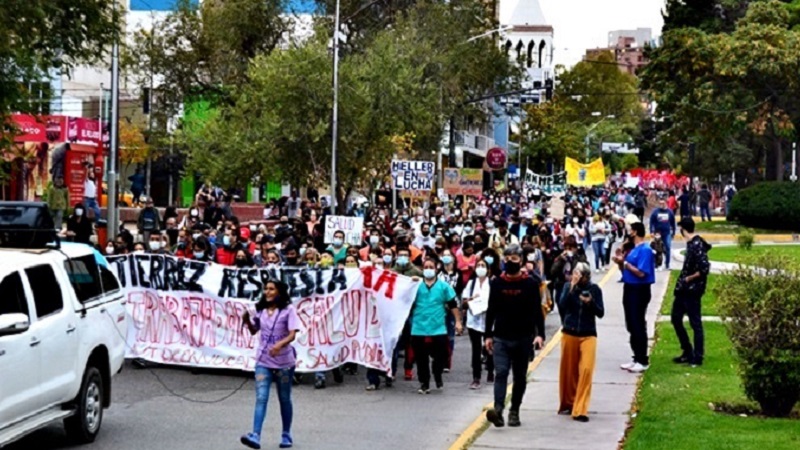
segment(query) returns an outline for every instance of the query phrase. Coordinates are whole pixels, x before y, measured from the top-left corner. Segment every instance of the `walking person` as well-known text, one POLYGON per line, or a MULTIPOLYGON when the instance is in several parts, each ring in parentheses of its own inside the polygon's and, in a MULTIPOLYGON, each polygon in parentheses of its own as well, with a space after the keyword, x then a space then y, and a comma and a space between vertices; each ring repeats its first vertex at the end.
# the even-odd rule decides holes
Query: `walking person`
POLYGON ((446 315, 448 311, 452 313, 456 320, 455 329, 457 335, 461 335, 463 331, 462 322, 458 310, 455 291, 448 283, 438 278, 436 268, 437 263, 434 259, 428 258, 423 262, 423 282, 418 288, 411 315, 411 340, 415 358, 420 386, 418 393, 423 394, 430 394, 431 359, 434 379, 437 389, 443 388, 442 374, 447 363, 449 344, 446 325, 446 315))
POLYGON ((630 225, 634 248, 626 256, 622 249, 618 249, 614 260, 623 272, 623 305, 625 316, 626 328, 630 335, 630 345, 633 352, 633 362, 621 364, 621 369, 640 374, 649 368, 649 360, 648 356, 646 318, 647 307, 651 299, 651 285, 655 283, 655 261, 651 247, 645 240, 645 227, 640 221, 630 225))
POLYGON ((650 217, 650 234, 659 234, 663 243, 665 256, 664 260, 665 264, 665 269, 669 271, 671 256, 671 247, 672 239, 676 232, 676 226, 674 213, 667 207, 667 203, 663 200, 659 200, 659 207, 653 211, 650 217))
POLYGON ((706 220, 711 221, 710 207, 710 203, 712 199, 712 195, 708 188, 707 184, 702 184, 700 191, 697 192, 696 197, 699 204, 700 213, 701 221, 705 222, 706 220))
MULTIPOLYGON (((484 345, 484 338, 486 327, 486 312, 490 295, 490 274, 488 264, 481 259, 476 265, 475 271, 476 276, 469 281, 463 292, 463 304, 467 309, 467 325, 471 346, 471 364, 473 375, 473 381, 469 388, 475 390, 481 388, 482 356, 484 345)), ((494 364, 492 355, 486 355, 487 384, 494 383, 494 364)))
POLYGON ((292 381, 296 364, 296 352, 291 344, 300 328, 300 322, 295 307, 291 304, 287 285, 279 281, 268 281, 265 286, 263 296, 256 306, 256 313, 253 318, 247 310, 243 316, 243 325, 254 335, 260 331, 260 335, 257 352, 255 377, 256 383, 256 401, 253 426, 253 431, 241 437, 241 442, 248 447, 255 449, 261 449, 261 433, 266 414, 270 387, 275 384, 279 400, 282 425, 280 448, 290 448, 293 444, 291 429, 293 410, 291 395, 292 381))
POLYGON ((541 349, 545 338, 544 317, 541 306, 540 281, 522 272, 522 249, 517 245, 510 245, 504 252, 505 272, 491 281, 489 303, 486 315, 485 344, 487 351, 494 356, 495 370, 494 399, 494 408, 486 412, 486 419, 495 426, 500 428, 506 424, 503 417, 509 372, 513 373, 513 386, 508 419, 509 426, 516 427, 521 425, 519 411, 526 388, 529 357, 534 349, 541 349))
POLYGON ((695 222, 689 217, 682 219, 679 225, 687 245, 684 264, 674 290, 674 301, 671 314, 671 320, 682 349, 682 354, 674 359, 675 363, 688 363, 694 367, 702 365, 704 354, 704 336, 701 312, 701 300, 706 288, 710 264, 708 258, 708 252, 712 247, 703 238, 695 234, 695 222), (683 318, 687 314, 689 318, 689 322, 694 334, 694 348, 690 342, 688 335, 683 323, 683 318))
POLYGON ((560 309, 565 310, 565 318, 562 330, 560 371, 559 378, 559 395, 560 399, 559 414, 572 416, 575 421, 588 422, 588 409, 591 397, 593 373, 595 368, 597 340, 596 318, 604 317, 604 308, 602 292, 599 286, 591 282, 591 267, 585 263, 577 263, 570 284, 565 287, 558 300, 560 309))
POLYGON ((595 268, 597 273, 600 273, 604 266, 604 249, 606 240, 606 236, 608 232, 608 225, 598 212, 593 218, 589 226, 589 230, 591 238, 591 244, 594 254, 595 268))

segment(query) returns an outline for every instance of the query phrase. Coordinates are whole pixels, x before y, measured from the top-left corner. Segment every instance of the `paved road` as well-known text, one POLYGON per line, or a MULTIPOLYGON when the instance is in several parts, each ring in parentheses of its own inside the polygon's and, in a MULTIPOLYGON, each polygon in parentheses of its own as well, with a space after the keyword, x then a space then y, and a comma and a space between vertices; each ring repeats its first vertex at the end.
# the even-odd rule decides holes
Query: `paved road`
MULTIPOLYGON (((358 449, 371 450, 395 447, 410 449, 446 449, 480 412, 482 407, 491 400, 491 389, 487 385, 477 392, 467 389, 471 379, 468 336, 457 337, 453 372, 444 376, 445 388, 423 397, 416 393, 417 382, 398 381, 393 388, 370 392, 365 391, 364 369, 360 368, 358 376, 346 376, 343 385, 336 385, 329 375, 327 390, 313 390, 313 376, 307 375, 307 382, 295 388, 293 393, 295 413, 293 429, 296 448, 315 449, 358 449)), ((197 400, 215 400, 227 395, 251 377, 240 373, 207 372, 194 374, 187 370, 167 368, 143 370, 126 363, 124 371, 114 379, 112 407, 106 412, 101 433, 96 442, 84 448, 95 450, 140 450, 144 449, 197 450, 240 449, 239 436, 251 428, 254 397, 254 383, 248 380, 243 389, 224 401, 212 404, 192 403, 170 394, 156 379, 155 374, 175 393, 197 400)), ((61 427, 52 425, 10 446, 7 450, 50 449, 71 448, 61 427)), ((280 431, 280 419, 276 395, 272 392, 264 434, 263 448, 277 448, 280 431)), ((552 316, 548 322, 548 337, 555 332, 557 319, 552 316)))
MULTIPOLYGON (((445 388, 423 397, 416 393, 417 382, 398 381, 393 388, 370 392, 365 391, 364 369, 360 368, 358 376, 345 376, 344 384, 338 385, 328 376, 328 389, 313 390, 313 376, 307 375, 305 384, 295 387, 293 394, 295 415, 293 429, 296 448, 371 450, 395 447, 410 449, 446 449, 493 398, 489 385, 476 392, 468 389, 471 378, 468 336, 457 337, 453 372, 444 376, 445 388)), ((251 428, 255 386, 247 374, 215 371, 194 373, 188 370, 163 367, 143 370, 126 364, 123 372, 114 379, 112 408, 106 411, 102 431, 96 442, 84 448, 95 450, 135 450, 148 449, 193 450, 243 449, 237 438, 251 428), (211 404, 186 401, 175 394, 197 400, 212 401, 228 396, 226 400, 211 404), (245 381, 241 391, 229 395, 245 381)), ((61 426, 50 426, 10 446, 7 450, 50 449, 70 448, 61 426)), ((277 397, 272 393, 264 433, 263 448, 278 448, 280 425, 277 397)), ((547 319, 547 337, 551 337, 557 329, 557 313, 547 319)), ((594 274, 595 281, 599 281, 606 273, 594 274)))

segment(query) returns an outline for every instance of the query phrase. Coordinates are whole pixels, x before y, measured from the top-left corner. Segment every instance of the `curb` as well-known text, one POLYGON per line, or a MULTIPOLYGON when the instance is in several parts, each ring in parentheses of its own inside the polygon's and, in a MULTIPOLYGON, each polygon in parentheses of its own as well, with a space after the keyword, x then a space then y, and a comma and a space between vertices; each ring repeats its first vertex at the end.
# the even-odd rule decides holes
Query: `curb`
MULTIPOLYGON (((494 401, 492 401, 483 407, 480 414, 457 438, 450 446, 447 450, 466 450, 484 433, 489 426, 489 422, 485 418, 485 411, 494 407, 494 401)), ((529 365, 526 375, 526 381, 531 383, 531 376, 535 370, 541 363, 561 342, 561 329, 559 328, 546 344, 544 348, 529 365)), ((612 267, 598 284, 602 288, 612 277, 618 270, 616 266, 612 267)), ((507 387, 506 398, 506 403, 512 391, 513 383, 509 383, 507 387)))

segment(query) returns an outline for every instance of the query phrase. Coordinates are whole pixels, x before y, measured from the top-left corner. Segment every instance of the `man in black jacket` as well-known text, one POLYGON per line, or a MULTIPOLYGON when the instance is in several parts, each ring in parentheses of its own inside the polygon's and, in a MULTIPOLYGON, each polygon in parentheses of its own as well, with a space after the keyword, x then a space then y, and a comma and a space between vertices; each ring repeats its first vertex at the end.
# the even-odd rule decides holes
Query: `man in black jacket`
POLYGON ((509 426, 515 427, 520 426, 519 409, 526 389, 528 361, 534 347, 540 350, 544 341, 544 317, 541 306, 540 287, 541 282, 537 277, 521 273, 523 251, 519 245, 511 245, 504 251, 505 272, 491 282, 489 303, 486 318, 485 346, 488 352, 494 355, 495 366, 494 401, 494 409, 487 411, 487 419, 497 427, 505 426, 503 416, 509 371, 513 372, 513 385, 509 418, 509 426))
POLYGON ((686 217, 680 221, 679 225, 687 245, 684 263, 674 291, 674 301, 671 314, 671 320, 682 348, 682 354, 674 359, 674 363, 686 363, 696 366, 702 365, 704 353, 704 336, 701 312, 701 300, 706 288, 707 279, 710 268, 708 253, 712 246, 695 233, 695 224, 692 218, 686 217), (683 324, 683 315, 688 315, 690 324, 694 333, 694 349, 690 342, 687 332, 683 324))

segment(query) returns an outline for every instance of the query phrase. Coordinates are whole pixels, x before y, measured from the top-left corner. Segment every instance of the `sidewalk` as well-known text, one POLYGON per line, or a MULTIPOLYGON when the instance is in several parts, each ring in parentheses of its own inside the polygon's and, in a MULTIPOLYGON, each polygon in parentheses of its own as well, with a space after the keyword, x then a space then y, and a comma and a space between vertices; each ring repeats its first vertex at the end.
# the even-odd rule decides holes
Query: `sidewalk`
MULTIPOLYGON (((520 428, 489 428, 468 448, 475 449, 536 449, 615 450, 624 436, 628 423, 631 406, 637 390, 639 376, 620 370, 619 364, 630 361, 631 354, 622 305, 622 284, 617 282, 620 273, 615 268, 604 280, 603 290, 606 313, 604 318, 598 320, 598 335, 597 360, 588 423, 575 422, 570 416, 557 416, 558 400, 558 379, 560 360, 560 334, 551 338, 557 339, 552 350, 529 375, 529 382, 520 413, 522 424, 520 428)), ((648 308, 647 321, 649 335, 652 341, 655 324, 667 285, 669 272, 657 272, 657 282, 652 288, 653 298, 648 308)))

